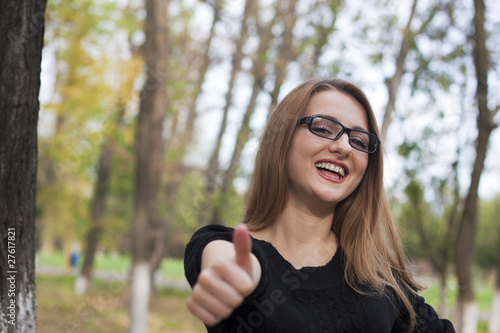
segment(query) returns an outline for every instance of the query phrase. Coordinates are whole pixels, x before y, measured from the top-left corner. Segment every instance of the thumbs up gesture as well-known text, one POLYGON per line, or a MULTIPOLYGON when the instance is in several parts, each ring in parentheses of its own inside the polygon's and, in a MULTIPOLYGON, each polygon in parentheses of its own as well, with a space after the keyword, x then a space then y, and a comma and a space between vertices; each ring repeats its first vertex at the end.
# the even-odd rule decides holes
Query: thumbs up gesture
POLYGON ((251 253, 252 243, 246 226, 240 225, 234 230, 232 243, 222 240, 212 241, 203 249, 201 270, 191 296, 187 299, 187 306, 191 313, 208 325, 212 326, 217 324, 223 319, 228 318, 231 314, 257 286, 261 276, 261 267, 256 257, 251 253))

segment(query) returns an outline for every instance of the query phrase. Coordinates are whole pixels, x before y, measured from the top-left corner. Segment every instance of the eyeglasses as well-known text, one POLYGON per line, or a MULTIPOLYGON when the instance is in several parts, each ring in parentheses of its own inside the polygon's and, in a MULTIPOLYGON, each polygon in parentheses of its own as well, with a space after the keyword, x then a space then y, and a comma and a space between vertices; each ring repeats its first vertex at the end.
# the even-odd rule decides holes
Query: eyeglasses
POLYGON ((325 116, 315 115, 302 118, 299 120, 298 125, 307 124, 311 133, 324 138, 332 140, 338 140, 344 132, 348 134, 349 139, 349 143, 353 148, 366 153, 374 153, 380 145, 381 143, 377 136, 371 133, 361 130, 353 129, 349 128, 332 118, 325 116))

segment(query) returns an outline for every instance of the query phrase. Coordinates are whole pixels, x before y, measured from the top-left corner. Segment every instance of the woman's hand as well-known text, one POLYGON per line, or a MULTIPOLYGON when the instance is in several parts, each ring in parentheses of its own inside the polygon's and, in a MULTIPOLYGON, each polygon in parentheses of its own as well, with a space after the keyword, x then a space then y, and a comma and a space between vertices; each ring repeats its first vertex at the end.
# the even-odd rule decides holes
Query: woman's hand
POLYGON ((232 243, 221 240, 210 242, 203 251, 201 272, 190 296, 187 301, 187 306, 191 313, 209 326, 217 325, 222 319, 228 318, 231 314, 257 286, 261 276, 261 267, 257 259, 251 252, 252 242, 246 226, 241 225, 235 229, 232 243))

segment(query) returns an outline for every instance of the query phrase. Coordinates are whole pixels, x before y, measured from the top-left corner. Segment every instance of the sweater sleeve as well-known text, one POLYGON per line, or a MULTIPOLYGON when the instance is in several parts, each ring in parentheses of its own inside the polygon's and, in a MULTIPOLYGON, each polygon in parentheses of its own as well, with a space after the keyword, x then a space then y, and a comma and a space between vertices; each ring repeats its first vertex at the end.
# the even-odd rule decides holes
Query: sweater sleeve
MULTIPOLYGON (((201 270, 201 264, 202 252, 207 244, 215 240, 225 240, 231 242, 234 230, 235 229, 219 225, 208 225, 195 232, 185 249, 184 260, 184 265, 185 275, 192 288, 195 285, 201 270)), ((268 264, 265 255, 261 249, 252 238, 252 252, 257 258, 261 266, 261 278, 257 287, 253 292, 253 293, 246 298, 244 303, 250 302, 257 297, 264 293, 267 284, 269 280, 269 274, 268 264)))
MULTIPOLYGON (((414 295, 412 298, 412 304, 416 314, 416 320, 415 327, 413 332, 418 333, 454 333, 455 329, 450 321, 446 319, 440 319, 434 308, 425 302, 425 300, 422 296, 414 295)), ((409 313, 403 308, 403 309, 392 332, 404 332, 406 331, 410 321, 409 313)))

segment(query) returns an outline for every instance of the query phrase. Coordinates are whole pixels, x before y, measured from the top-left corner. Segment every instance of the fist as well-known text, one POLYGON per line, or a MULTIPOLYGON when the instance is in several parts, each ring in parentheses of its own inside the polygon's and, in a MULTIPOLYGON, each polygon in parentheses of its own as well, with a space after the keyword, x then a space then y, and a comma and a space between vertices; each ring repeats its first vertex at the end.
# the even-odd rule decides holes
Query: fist
POLYGON ((250 236, 246 227, 242 225, 235 229, 232 243, 220 240, 211 242, 205 247, 202 256, 202 268, 192 293, 187 302, 187 306, 192 314, 209 326, 217 325, 221 320, 228 318, 231 314, 256 287, 260 279, 261 269, 257 259, 251 252, 252 245, 250 236))

